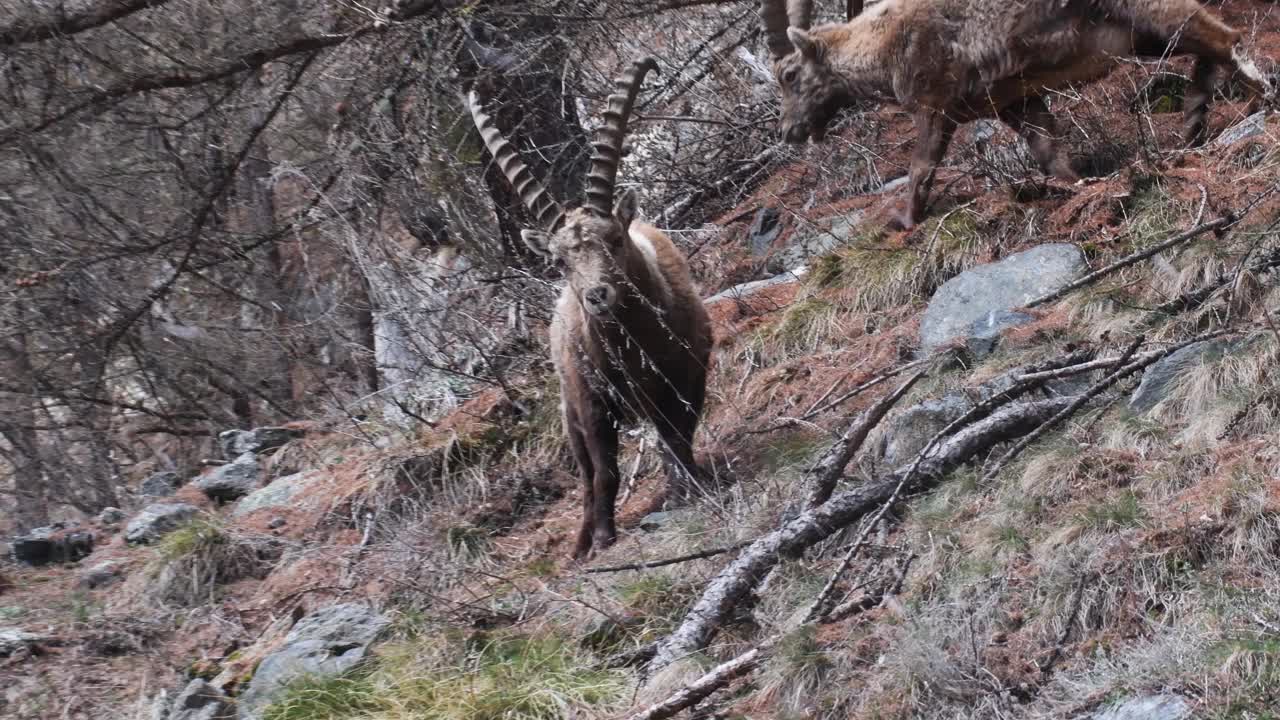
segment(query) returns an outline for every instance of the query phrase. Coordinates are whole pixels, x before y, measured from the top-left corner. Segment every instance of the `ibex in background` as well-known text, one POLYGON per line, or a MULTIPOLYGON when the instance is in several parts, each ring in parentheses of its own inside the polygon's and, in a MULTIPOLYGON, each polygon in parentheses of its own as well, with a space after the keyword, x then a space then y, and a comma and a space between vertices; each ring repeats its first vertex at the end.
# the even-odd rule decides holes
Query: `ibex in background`
MULTIPOLYGON (((1205 141, 1207 108, 1214 90, 1214 71, 1221 65, 1239 72, 1257 99, 1271 99, 1271 85, 1241 51, 1241 33, 1223 23, 1194 0, 884 0, 846 23, 825 25, 810 30, 811 0, 762 0, 761 14, 782 97, 781 131, 788 142, 820 141, 836 112, 862 98, 895 103, 912 113, 919 137, 910 163, 907 207, 896 213, 890 226, 907 229, 921 220, 936 169, 958 124, 995 116, 1028 139, 1035 159, 1047 172, 1068 182, 1079 179, 1054 139, 1054 121, 1043 96, 1071 84, 1088 82, 1104 76, 1121 56, 1195 55, 1196 60, 1184 101, 1184 141, 1193 146, 1205 141)), ((862 8, 861 0, 850 0, 850 17, 862 8)))
POLYGON ((583 519, 573 555, 579 559, 616 541, 615 504, 619 484, 618 427, 639 417, 653 422, 668 450, 668 496, 682 496, 696 467, 691 448, 703 405, 712 334, 708 315, 690 277, 687 262, 668 237, 654 227, 636 221, 637 198, 630 190, 614 201, 615 183, 628 119, 645 73, 657 67, 653 58, 637 62, 617 80, 617 92, 609 97, 603 125, 594 141, 583 206, 565 211, 533 176, 484 111, 474 90, 469 97, 470 111, 491 155, 544 230, 523 230, 522 237, 531 248, 562 263, 569 279, 556 305, 550 333, 552 357, 560 379, 563 422, 583 484, 583 519))

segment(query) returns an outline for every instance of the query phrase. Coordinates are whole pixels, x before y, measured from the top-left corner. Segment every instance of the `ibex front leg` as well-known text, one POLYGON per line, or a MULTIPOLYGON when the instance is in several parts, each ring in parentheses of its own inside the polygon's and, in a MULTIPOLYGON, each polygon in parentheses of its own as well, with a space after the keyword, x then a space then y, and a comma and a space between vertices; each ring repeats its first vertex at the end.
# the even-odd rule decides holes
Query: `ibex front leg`
POLYGON ((918 144, 913 154, 909 170, 908 201, 905 211, 899 211, 888 224, 891 229, 909 229, 915 226, 923 217, 936 169, 944 155, 956 128, 956 122, 941 112, 927 109, 918 112, 914 117, 914 123, 918 133, 918 144))
POLYGON ((589 491, 593 501, 589 514, 590 520, 584 519, 584 533, 588 522, 591 526, 591 541, 589 549, 597 552, 610 546, 616 541, 615 506, 619 486, 618 453, 618 432, 611 419, 605 415, 591 423, 585 438, 587 451, 592 465, 592 486, 589 491))

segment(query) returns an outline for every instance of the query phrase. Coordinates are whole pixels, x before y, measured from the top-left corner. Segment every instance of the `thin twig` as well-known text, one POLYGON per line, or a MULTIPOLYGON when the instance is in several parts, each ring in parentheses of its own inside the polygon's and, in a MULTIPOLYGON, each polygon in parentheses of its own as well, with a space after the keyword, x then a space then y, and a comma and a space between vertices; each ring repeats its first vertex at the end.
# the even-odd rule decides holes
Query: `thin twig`
POLYGON ((591 568, 586 568, 585 573, 607 573, 654 568, 712 557, 742 549, 754 541, 744 541, 730 546, 705 550, 682 556, 667 559, 638 563, 591 568))

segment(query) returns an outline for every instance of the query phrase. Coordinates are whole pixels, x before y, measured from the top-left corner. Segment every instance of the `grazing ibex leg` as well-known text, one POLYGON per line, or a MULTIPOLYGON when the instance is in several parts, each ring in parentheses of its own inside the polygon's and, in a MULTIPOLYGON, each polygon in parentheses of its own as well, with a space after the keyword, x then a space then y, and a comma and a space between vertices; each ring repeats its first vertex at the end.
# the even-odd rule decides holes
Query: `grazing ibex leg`
POLYGON ((1183 140, 1186 147, 1198 147, 1206 141, 1208 126, 1207 121, 1208 107, 1214 92, 1214 80, 1217 64, 1206 57, 1197 57, 1193 69, 1190 83, 1184 95, 1184 119, 1183 140))
MULTIPOLYGON (((1168 51, 1197 55, 1198 63, 1206 61, 1232 68, 1254 93, 1254 107, 1263 99, 1271 100, 1273 96, 1271 83, 1244 52, 1241 33, 1227 25, 1197 3, 1188 3, 1190 13, 1177 12, 1167 13, 1159 17, 1164 19, 1163 27, 1156 27, 1154 34, 1139 41, 1139 53, 1158 57, 1168 51)), ((1139 24, 1151 23, 1152 18, 1138 19, 1139 24)))
POLYGON ((896 214, 889 224, 892 229, 910 229, 922 219, 937 167, 944 155, 956 128, 956 122, 940 111, 924 109, 914 115, 914 124, 918 132, 918 144, 911 158, 908 187, 908 201, 905 211, 896 214))
POLYGON ((1001 111, 998 116, 1001 121, 1008 125, 1026 139, 1032 151, 1033 156, 1044 171, 1064 181, 1073 182, 1079 179, 1079 175, 1072 169, 1069 161, 1056 138, 1056 121, 1041 97, 1031 97, 1001 111))

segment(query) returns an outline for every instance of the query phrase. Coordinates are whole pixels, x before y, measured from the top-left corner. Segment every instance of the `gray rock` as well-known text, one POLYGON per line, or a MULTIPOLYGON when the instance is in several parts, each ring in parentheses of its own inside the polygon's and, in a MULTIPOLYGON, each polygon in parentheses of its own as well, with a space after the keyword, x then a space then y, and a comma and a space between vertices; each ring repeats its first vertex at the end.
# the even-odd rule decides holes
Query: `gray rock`
POLYGON ((0 627, 0 657, 7 657, 24 651, 43 640, 41 636, 10 627, 0 627))
POLYGON ((966 349, 973 358, 978 359, 985 358, 994 351, 1004 330, 1034 322, 1034 317, 1025 313, 1003 310, 991 311, 984 317, 973 322, 967 330, 966 349))
POLYGON ((125 520, 127 516, 125 512, 119 508, 113 507, 105 507, 99 514, 97 519, 100 524, 110 526, 115 525, 125 520))
POLYGON ((68 527, 60 522, 53 525, 34 529, 27 533, 13 538, 10 544, 10 551, 14 560, 36 566, 54 563, 75 562, 91 553, 94 545, 94 537, 92 533, 77 526, 68 527))
POLYGON ((111 561, 106 561, 97 564, 82 572, 79 577, 79 584, 86 588, 93 589, 115 582, 120 579, 120 567, 118 563, 111 561))
POLYGON ((233 720, 236 715, 234 703, 225 694, 222 690, 202 679, 197 679, 191 681, 174 700, 168 714, 168 720, 233 720))
POLYGON ((351 603, 321 609, 302 619, 292 628, 279 649, 262 660, 238 703, 240 720, 258 720, 261 712, 293 681, 309 676, 333 676, 352 669, 364 658, 368 647, 389 623, 387 618, 366 605, 351 603))
POLYGON ((1083 255, 1075 246, 1067 244, 1046 244, 1008 257, 999 262, 977 267, 956 276, 939 288, 925 311, 921 324, 921 351, 926 353, 953 338, 965 336, 975 323, 996 312, 1017 308, 1040 296, 1061 288, 1081 274, 1086 268, 1083 255))
POLYGON ((165 497, 173 495, 184 483, 176 472, 170 471, 161 471, 153 474, 143 480, 139 487, 139 494, 152 497, 165 497))
POLYGON ((762 256, 766 254, 774 241, 778 236, 781 229, 780 216, 777 208, 767 207, 761 207, 756 213, 748 233, 748 244, 754 256, 762 256))
POLYGON ((1093 720, 1184 720, 1192 716, 1192 709, 1189 703, 1182 697, 1170 694, 1162 694, 1129 699, 1108 708, 1093 716, 1093 720))
POLYGON ((810 226, 797 228, 786 247, 775 253, 765 267, 771 272, 779 273, 797 268, 804 265, 812 258, 828 254, 849 243, 863 219, 864 212, 860 210, 846 215, 835 216, 822 219, 810 226))
POLYGON ((218 467, 196 481, 195 485, 211 499, 224 502, 238 499, 252 493, 258 488, 260 469, 256 456, 250 452, 245 452, 230 463, 218 467))
POLYGON ((275 516, 268 523, 268 529, 277 529, 282 527, 288 523, 284 518, 279 516, 275 516))
POLYGON ((250 430, 228 430, 219 434, 219 444, 224 457, 229 459, 238 458, 246 453, 258 453, 279 447, 294 439, 302 436, 303 431, 280 427, 263 427, 250 430))
POLYGON ((1231 145, 1263 134, 1266 129, 1266 111, 1259 111, 1224 131, 1215 141, 1215 145, 1226 146, 1231 145))
POLYGON ((322 498, 308 497, 305 491, 321 474, 313 471, 309 471, 277 478, 266 486, 253 491, 238 502, 232 512, 233 517, 240 517, 261 509, 319 501, 322 498))
POLYGON ((929 400, 909 408, 894 416, 888 421, 883 439, 882 455, 889 467, 896 467, 913 459, 938 432, 972 408, 973 404, 967 397, 958 393, 950 393, 939 399, 929 400))
POLYGON ((151 543, 186 523, 198 511, 195 506, 185 503, 156 503, 146 507, 127 524, 125 532, 125 540, 130 543, 151 543))
POLYGON ((723 300, 729 299, 742 300, 762 289, 780 284, 799 281, 807 272, 807 267, 802 266, 766 279, 748 282, 729 288, 703 300, 705 306, 723 300))
POLYGON ((1148 412, 1168 396, 1178 380, 1187 373, 1197 367, 1220 359, 1230 344, 1220 340, 1208 340, 1182 348, 1147 368, 1138 387, 1130 398, 1128 405, 1132 411, 1140 413, 1148 412))

